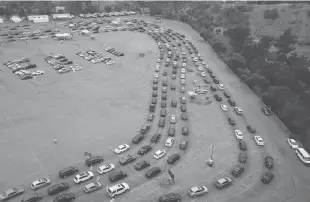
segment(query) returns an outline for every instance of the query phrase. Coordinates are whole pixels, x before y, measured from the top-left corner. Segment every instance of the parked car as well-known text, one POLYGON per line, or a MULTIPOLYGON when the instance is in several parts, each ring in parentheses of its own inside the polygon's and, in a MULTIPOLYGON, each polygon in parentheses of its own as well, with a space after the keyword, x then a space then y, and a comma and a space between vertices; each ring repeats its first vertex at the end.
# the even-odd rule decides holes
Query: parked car
POLYGON ((239 142, 239 148, 242 150, 246 151, 247 149, 247 145, 245 141, 241 140, 239 142))
POLYGON ((249 132, 254 134, 255 132, 256 134, 256 130, 257 129, 253 128, 253 126, 249 125, 248 124, 247 129, 249 132))
POLYGON ((70 185, 68 183, 62 182, 62 183, 51 185, 53 186, 49 187, 48 191, 47 191, 50 196, 57 194, 68 189, 69 189, 70 185))
POLYGON ((117 196, 118 195, 122 194, 126 192, 130 189, 129 185, 126 183, 121 183, 116 185, 115 185, 111 187, 107 187, 106 190, 109 196, 109 197, 113 198, 117 196))
POLYGON ((89 167, 96 164, 102 163, 104 160, 105 159, 101 156, 93 156, 91 157, 87 159, 86 158, 85 165, 87 165, 89 167))
POLYGON ((51 185, 51 183, 50 179, 49 179, 45 177, 42 178, 38 180, 33 181, 31 184, 31 188, 32 190, 36 190, 49 185, 50 183, 51 185))
POLYGON ((151 138, 151 143, 157 143, 161 137, 161 134, 159 133, 155 133, 151 138))
POLYGON ((133 156, 129 154, 129 155, 126 156, 120 159, 119 162, 121 165, 126 165, 136 160, 136 157, 133 156))
POLYGON ((60 195, 59 193, 53 201, 54 202, 69 202, 75 200, 76 197, 74 193, 61 193, 60 195))
POLYGON ((244 170, 244 167, 240 165, 235 165, 232 170, 232 172, 231 172, 234 177, 237 177, 241 175, 244 170))
POLYGON ((266 172, 265 172, 263 176, 261 178, 262 183, 266 184, 270 184, 270 183, 273 179, 274 178, 274 174, 270 171, 266 172))
POLYGON ((89 184, 87 184, 84 188, 84 192, 86 193, 90 193, 95 191, 101 189, 102 185, 98 182, 93 182, 89 184))
POLYGON ((174 154, 170 156, 169 156, 167 160, 168 165, 169 164, 173 164, 180 159, 180 155, 178 154, 174 154))
POLYGON ((100 174, 105 174, 114 170, 115 170, 115 165, 113 164, 106 164, 102 165, 97 168, 97 172, 100 174))
POLYGON ((132 140, 133 145, 134 144, 137 144, 144 139, 144 135, 143 134, 139 134, 135 136, 134 136, 132 140))
POLYGON ((171 137, 175 136, 175 128, 169 128, 168 131, 168 136, 172 136, 171 137))
POLYGON ((224 177, 216 181, 216 187, 222 189, 231 185, 232 183, 232 179, 228 177, 224 177))
POLYGON ((193 186, 195 187, 191 187, 189 190, 189 196, 194 197, 205 195, 208 193, 208 190, 206 186, 193 186))
POLYGON ((79 171, 77 167, 75 166, 71 166, 60 170, 58 173, 59 177, 61 178, 65 178, 74 174, 78 173, 79 171))
POLYGON ((160 173, 162 172, 160 171, 162 171, 160 167, 152 167, 154 168, 150 168, 145 174, 146 177, 148 178, 152 178, 156 176, 160 173))
POLYGON ((188 145, 188 141, 184 140, 182 140, 179 146, 181 150, 186 150, 186 149, 188 145))
MULTIPOLYGON (((21 199, 21 202, 37 202, 43 199, 44 197, 42 194, 38 193, 34 193, 36 192, 29 194, 21 199)), ((0 196, 0 200, 1 202, 1 198, 0 196)))
POLYGON ((181 202, 182 200, 182 196, 180 194, 176 193, 169 193, 164 195, 163 195, 159 197, 158 202, 181 202))
POLYGON ((266 156, 264 160, 265 164, 265 167, 271 169, 275 166, 274 165, 273 158, 270 156, 266 156))
POLYGON ((142 147, 138 150, 138 154, 143 155, 147 153, 152 150, 152 146, 150 145, 146 145, 142 147))
POLYGON ((94 176, 93 172, 89 171, 85 172, 83 172, 79 174, 74 177, 73 181, 77 184, 87 181, 93 178, 94 176))
POLYGON ((20 186, 18 187, 11 188, 0 194, 0 201, 6 201, 10 199, 18 196, 24 193, 24 191, 25 191, 23 187, 20 186))
POLYGON ((116 148, 114 150, 115 153, 118 154, 122 153, 128 150, 130 147, 128 144, 124 144, 120 145, 116 148))
POLYGON ((134 165, 135 170, 140 171, 145 168, 149 167, 150 166, 150 162, 143 160, 139 162, 134 165))
POLYGON ((244 163, 248 162, 247 161, 247 157, 248 159, 247 153, 243 152, 239 153, 239 162, 244 163))
POLYGON ((122 171, 115 171, 109 175, 109 181, 113 183, 114 182, 118 181, 127 177, 127 174, 122 171))
POLYGON ((267 116, 271 116, 272 114, 271 110, 266 107, 262 108, 261 107, 262 112, 267 116))

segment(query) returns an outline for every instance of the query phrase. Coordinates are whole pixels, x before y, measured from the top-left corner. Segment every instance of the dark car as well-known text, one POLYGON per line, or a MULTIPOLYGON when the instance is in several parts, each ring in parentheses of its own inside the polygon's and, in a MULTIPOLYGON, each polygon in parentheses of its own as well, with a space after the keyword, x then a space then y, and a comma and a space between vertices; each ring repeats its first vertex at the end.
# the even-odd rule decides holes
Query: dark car
POLYGON ((230 117, 229 116, 228 121, 230 124, 230 125, 234 125, 232 126, 236 125, 236 123, 234 119, 230 117))
POLYGON ((154 168, 150 168, 145 174, 146 177, 148 178, 152 178, 156 176, 160 173, 162 172, 160 171, 162 171, 160 167, 152 167, 154 168))
POLYGON ((165 125, 165 119, 161 118, 158 123, 159 128, 160 127, 164 127, 165 125))
POLYGON ((150 166, 150 162, 143 160, 139 162, 138 162, 134 165, 134 169, 138 171, 140 171, 150 166))
POLYGON ((174 154, 170 156, 169 156, 167 160, 168 165, 169 164, 173 164, 180 159, 180 155, 178 154, 174 154))
POLYGON ((212 79, 216 78, 216 76, 211 73, 210 76, 212 79))
POLYGON ((167 80, 163 80, 162 82, 162 86, 167 86, 168 83, 167 80))
POLYGON ((175 90, 176 89, 176 85, 175 84, 171 84, 171 90, 175 90))
POLYGON ((158 85, 157 84, 153 84, 153 90, 158 90, 158 85))
POLYGON ((206 84, 210 84, 211 83, 208 79, 204 79, 204 81, 206 84))
POLYGON ((55 199, 54 198, 53 202, 70 202, 74 200, 75 200, 76 197, 74 193, 62 193, 58 195, 57 195, 55 199))
POLYGON ((160 117, 166 117, 166 109, 161 109, 160 112, 160 117))
POLYGON ((43 195, 39 193, 33 193, 31 194, 30 194, 26 196, 21 199, 21 202, 37 202, 43 199, 43 195))
POLYGON ((236 106, 236 102, 234 100, 230 99, 228 99, 228 103, 232 106, 236 106))
POLYGON ((122 171, 116 171, 112 173, 109 175, 109 180, 110 182, 114 182, 118 181, 127 177, 127 174, 122 171))
POLYGON ((239 142, 239 148, 244 151, 248 150, 247 149, 247 145, 245 141, 241 140, 239 142))
POLYGON ((184 140, 182 140, 179 146, 181 150, 186 150, 186 149, 188 145, 188 141, 184 140))
POLYGON ((52 185, 47 191, 50 196, 53 195, 57 194, 68 189, 69 189, 70 185, 67 183, 63 182, 61 183, 52 185))
POLYGON ((210 88, 211 91, 216 91, 217 90, 215 86, 213 85, 211 85, 210 88))
POLYGON ((169 128, 168 131, 168 136, 172 136, 171 137, 175 136, 175 128, 169 128))
POLYGON ((248 162, 247 161, 247 157, 248 159, 247 153, 243 152, 239 153, 239 162, 244 163, 248 162))
POLYGON ((158 82, 158 78, 154 78, 153 80, 153 84, 157 84, 158 82))
POLYGON ((181 110, 182 112, 186 112, 187 110, 186 105, 185 104, 181 104, 181 110))
POLYGON ((167 94, 165 93, 163 93, 161 97, 162 100, 167 100, 167 94))
POLYGON ((104 159, 102 156, 93 156, 89 158, 85 161, 85 164, 89 167, 96 164, 101 163, 105 160, 104 159))
POLYGON ((181 119, 185 121, 189 119, 188 118, 187 112, 186 114, 185 112, 181 114, 181 119))
POLYGON ((235 167, 231 170, 233 171, 231 172, 234 177, 236 177, 240 176, 243 171, 244 171, 244 167, 240 165, 238 165, 234 166, 235 167))
POLYGON ((255 132, 256 134, 256 129, 254 128, 250 125, 248 125, 247 128, 248 131, 254 134, 255 132))
POLYGON ((153 89, 152 93, 152 97, 157 97, 158 95, 157 91, 154 91, 153 89))
POLYGON ((172 107, 176 108, 177 106, 177 101, 176 100, 172 100, 171 103, 171 107, 172 107))
POLYGON ((147 153, 152 150, 152 149, 151 145, 146 145, 142 147, 138 150, 138 154, 143 155, 147 153))
POLYGON ((151 143, 157 143, 161 137, 161 134, 157 133, 156 133, 152 136, 151 141, 151 143))
POLYGON ((134 144, 137 144, 144 139, 144 135, 143 134, 139 134, 135 136, 134 136, 132 140, 133 145, 134 144))
POLYGON ((213 81, 215 84, 219 84, 220 83, 218 79, 214 78, 213 81))
POLYGON ((152 105, 153 104, 156 104, 157 102, 157 98, 153 97, 151 100, 152 105))
POLYGON ((265 167, 271 169, 274 167, 273 158, 270 156, 266 156, 264 160, 265 164, 265 167))
POLYGON ((79 172, 78 168, 75 166, 71 166, 60 170, 58 173, 59 177, 61 178, 65 178, 71 175, 75 174, 79 172))
POLYGON ((222 101, 222 97, 217 94, 215 94, 214 97, 217 101, 222 101))
POLYGON ((177 74, 177 70, 175 69, 173 69, 172 72, 172 74, 177 74))
POLYGON ((120 159, 119 162, 121 165, 127 165, 127 164, 132 162, 136 160, 136 157, 133 156, 129 154, 129 155, 126 156, 120 159))
POLYGON ((140 134, 145 134, 149 131, 150 127, 150 124, 144 124, 141 128, 140 132, 142 133, 140 134))
POLYGON ((161 108, 166 108, 167 104, 165 103, 167 102, 162 100, 161 103, 161 108))
POLYGON ((181 202, 182 200, 182 196, 180 194, 174 193, 170 193, 166 194, 162 196, 159 197, 158 202, 181 202))
POLYGON ((150 104, 149 110, 150 112, 154 112, 156 107, 156 105, 154 104, 150 104))
POLYGON ((274 174, 272 172, 268 171, 269 172, 265 172, 263 176, 261 178, 262 183, 267 184, 268 184, 273 180, 274 176, 274 174))
POLYGON ((266 107, 262 108, 261 107, 262 112, 267 116, 271 116, 272 114, 271 110, 266 107))
POLYGON ((226 98, 230 98, 231 96, 229 92, 225 91, 224 90, 223 94, 226 98))

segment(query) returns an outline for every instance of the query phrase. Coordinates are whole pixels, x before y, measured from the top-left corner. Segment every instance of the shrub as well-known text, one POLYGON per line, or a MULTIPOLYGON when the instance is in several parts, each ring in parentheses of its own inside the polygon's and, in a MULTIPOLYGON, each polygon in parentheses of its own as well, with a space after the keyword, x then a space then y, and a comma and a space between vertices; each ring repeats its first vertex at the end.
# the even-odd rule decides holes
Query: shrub
POLYGON ((307 15, 310 19, 310 9, 307 13, 307 15))
POLYGON ((279 16, 278 12, 276 8, 275 8, 271 10, 268 10, 264 11, 264 18, 266 19, 270 19, 274 20, 278 18, 279 16))
POLYGON ((213 49, 218 53, 226 53, 227 49, 225 45, 222 43, 218 41, 213 44, 212 45, 213 49))

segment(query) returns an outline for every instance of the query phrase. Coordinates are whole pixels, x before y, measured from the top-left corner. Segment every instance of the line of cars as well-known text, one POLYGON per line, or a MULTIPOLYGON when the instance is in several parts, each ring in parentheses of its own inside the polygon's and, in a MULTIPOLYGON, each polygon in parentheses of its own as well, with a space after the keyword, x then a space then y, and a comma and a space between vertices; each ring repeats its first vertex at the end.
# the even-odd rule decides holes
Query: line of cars
POLYGON ((101 63, 105 63, 107 65, 111 65, 115 63, 115 61, 110 57, 105 57, 104 55, 93 50, 86 50, 88 51, 80 52, 76 53, 76 55, 77 55, 84 58, 84 59, 93 63, 94 64, 101 63))
POLYGON ((105 50, 110 53, 118 57, 124 56, 124 53, 123 53, 119 51, 114 48, 110 47, 107 47, 105 50))
POLYGON ((121 12, 114 12, 104 13, 106 12, 100 13, 96 13, 80 14, 79 17, 84 18, 100 18, 104 17, 121 16, 126 16, 135 15, 136 13, 137 12, 129 11, 123 11, 121 12))
POLYGON ((37 67, 37 65, 32 63, 31 63, 29 58, 21 58, 17 60, 9 61, 5 62, 4 65, 11 69, 13 73, 19 76, 21 80, 24 80, 34 78, 32 77, 40 75, 44 74, 44 70, 30 71, 28 70, 33 69, 37 67))
POLYGON ((58 71, 58 73, 63 74, 63 73, 72 72, 70 71, 74 72, 82 70, 82 68, 81 66, 77 64, 73 64, 73 61, 67 59, 64 55, 60 54, 55 54, 57 55, 50 56, 46 56, 44 59, 46 62, 52 66, 54 70, 58 71))

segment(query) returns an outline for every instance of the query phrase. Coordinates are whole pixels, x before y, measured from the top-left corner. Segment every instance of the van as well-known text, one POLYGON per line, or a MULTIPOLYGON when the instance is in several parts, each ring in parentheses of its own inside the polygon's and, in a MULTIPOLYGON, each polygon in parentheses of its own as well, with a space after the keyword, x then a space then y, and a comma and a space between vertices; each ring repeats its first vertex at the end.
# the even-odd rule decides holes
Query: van
POLYGON ((310 156, 308 152, 303 148, 298 148, 294 151, 296 151, 296 153, 299 158, 305 165, 309 166, 310 164, 310 156))
POLYGON ((128 184, 126 183, 120 183, 122 184, 118 184, 111 187, 107 187, 106 189, 108 196, 110 196, 111 198, 115 198, 114 197, 123 193, 124 193, 130 189, 128 184))

